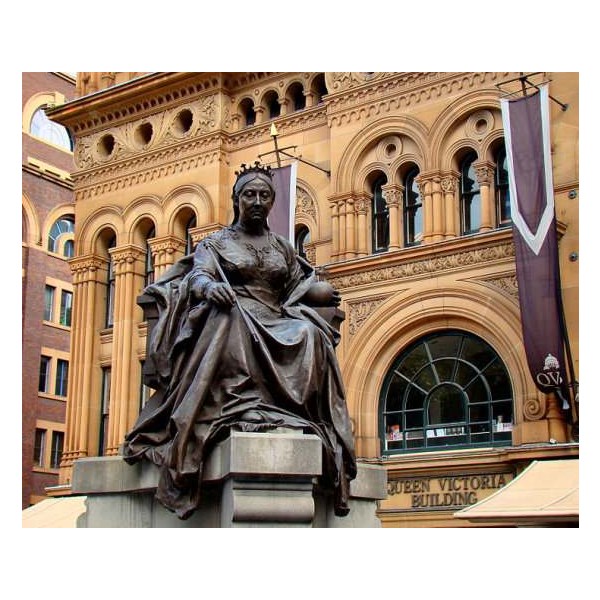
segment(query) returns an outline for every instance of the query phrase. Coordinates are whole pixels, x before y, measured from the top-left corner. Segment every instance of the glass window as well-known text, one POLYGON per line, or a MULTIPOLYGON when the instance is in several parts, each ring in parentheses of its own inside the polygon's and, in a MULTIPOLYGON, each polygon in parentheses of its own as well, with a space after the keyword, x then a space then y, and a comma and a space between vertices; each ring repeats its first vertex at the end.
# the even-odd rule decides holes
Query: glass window
MULTIPOLYGON (((113 260, 109 252, 108 260, 107 281, 106 312, 106 327, 113 327, 114 308, 115 288, 115 276, 113 260)), ((108 245, 108 249, 112 248, 116 246, 116 238, 113 236, 108 245)))
POLYGON ((104 367, 102 370, 101 408, 100 421, 99 453, 102 457, 106 451, 106 446, 108 439, 108 428, 109 406, 111 382, 111 371, 110 367, 104 367))
POLYGON ((276 92, 269 92, 265 97, 265 102, 268 115, 270 120, 280 116, 281 106, 279 102, 278 97, 276 92))
POLYGON ((155 237, 155 230, 153 227, 149 232, 146 239, 146 245, 145 268, 145 286, 151 285, 154 281, 154 270, 152 253, 150 245, 149 240, 155 237))
POLYGON ((64 432, 54 431, 52 434, 51 452, 50 463, 50 467, 57 470, 60 466, 60 462, 63 450, 64 440, 64 432))
POLYGON ((481 204, 480 189, 474 164, 477 159, 477 155, 473 152, 466 156, 461 165, 461 218, 462 234, 468 234, 478 232, 481 226, 481 204))
POLYGON ((381 433, 385 454, 401 451, 507 444, 511 442, 513 415, 513 401, 512 388, 506 368, 494 350, 484 341, 476 336, 459 331, 446 331, 424 337, 399 355, 386 376, 381 395, 381 433))
POLYGON ((505 227, 511 225, 511 218, 508 168, 507 161, 506 150, 503 145, 497 155, 496 160, 495 183, 497 221, 499 227, 505 227))
MULTIPOLYGON (((59 240, 60 236, 66 233, 74 233, 74 219, 70 216, 65 216, 55 221, 50 230, 48 237, 47 250, 56 254, 60 250, 59 245, 59 240)), ((65 250, 63 255, 68 256, 65 250)))
POLYGON ((302 225, 297 228, 295 239, 295 246, 297 254, 303 258, 307 260, 305 245, 310 242, 310 231, 307 226, 302 225))
POLYGON ((71 326, 72 302, 72 292, 67 291, 63 290, 61 293, 60 320, 59 319, 60 325, 71 326))
POLYGON ((44 307, 44 315, 43 319, 46 321, 52 321, 53 317, 54 298, 56 289, 55 287, 48 285, 45 286, 44 307))
POLYGON ((73 151, 73 144, 69 133, 67 129, 61 125, 52 121, 47 117, 44 109, 48 106, 43 106, 36 110, 32 118, 30 126, 30 133, 55 145, 60 146, 70 151, 73 151))
POLYGON ((194 214, 189 221, 186 227, 186 255, 191 254, 195 249, 191 232, 190 230, 197 227, 197 220, 194 214))
POLYGON ((373 217, 372 237, 373 253, 385 251, 388 249, 389 241, 389 215, 387 205, 383 195, 382 187, 387 181, 385 177, 381 177, 374 183, 373 188, 372 213, 373 217))
POLYGON ((405 246, 413 246, 421 243, 423 235, 423 222, 422 201, 416 179, 420 171, 415 168, 408 173, 405 179, 405 183, 403 203, 404 219, 404 238, 405 246))
POLYGON ((39 379, 38 391, 44 393, 48 393, 49 389, 50 378, 50 374, 51 358, 47 356, 41 356, 40 364, 39 379))
POLYGON ((69 364, 67 360, 61 359, 57 359, 57 370, 55 384, 55 395, 66 397, 68 388, 68 370, 69 364))
POLYGON ((35 433, 33 462, 34 466, 43 467, 44 465, 45 439, 46 441, 46 430, 42 429, 36 428, 35 433))

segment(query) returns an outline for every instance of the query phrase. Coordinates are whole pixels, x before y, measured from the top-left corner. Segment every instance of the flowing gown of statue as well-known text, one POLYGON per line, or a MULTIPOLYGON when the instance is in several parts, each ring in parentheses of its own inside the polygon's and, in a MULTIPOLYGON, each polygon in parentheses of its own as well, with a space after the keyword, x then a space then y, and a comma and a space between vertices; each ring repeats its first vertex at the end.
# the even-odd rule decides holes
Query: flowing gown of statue
POLYGON ((300 261, 289 243, 277 234, 268 233, 269 243, 257 249, 234 227, 228 227, 199 243, 191 260, 183 259, 143 292, 156 297, 160 315, 150 341, 148 360, 153 361, 159 378, 156 392, 147 403, 125 441, 124 458, 129 463, 145 458, 160 466, 161 475, 157 491, 158 500, 182 518, 186 518, 199 506, 203 463, 209 451, 234 425, 244 431, 260 431, 281 426, 295 428, 318 435, 322 442, 324 463, 323 483, 335 491, 337 515, 347 513, 348 483, 356 474, 353 440, 340 372, 334 350, 340 334, 300 299, 316 277, 311 268, 300 261), (190 287, 193 279, 221 281, 216 261, 235 292, 241 307, 221 308, 205 300, 195 300, 190 287))

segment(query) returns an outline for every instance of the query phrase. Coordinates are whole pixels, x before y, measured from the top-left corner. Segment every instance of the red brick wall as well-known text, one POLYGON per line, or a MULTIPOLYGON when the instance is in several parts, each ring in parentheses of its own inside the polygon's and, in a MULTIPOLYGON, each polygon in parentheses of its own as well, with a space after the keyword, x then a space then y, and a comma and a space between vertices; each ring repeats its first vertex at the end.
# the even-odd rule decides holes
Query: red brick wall
MULTIPOLYGON (((22 499, 23 508, 29 506, 31 495, 44 495, 44 487, 58 484, 58 475, 51 473, 33 472, 33 451, 36 420, 64 423, 66 414, 66 401, 38 396, 39 365, 42 345, 64 352, 69 352, 69 331, 42 324, 46 276, 70 283, 72 278, 68 262, 46 252, 47 239, 41 239, 41 246, 27 247, 22 253, 23 268, 25 275, 22 287, 22 457, 23 480, 22 499)), ((66 187, 37 175, 23 171, 22 185, 24 193, 32 204, 41 228, 46 225, 50 211, 58 205, 73 203, 74 199, 72 191, 66 187)), ((23 165, 27 165, 27 158, 32 157, 71 173, 74 167, 72 155, 23 133, 22 159, 23 165)), ((74 85, 51 73, 23 73, 23 107, 32 95, 39 92, 60 92, 70 99, 74 98, 74 85)))

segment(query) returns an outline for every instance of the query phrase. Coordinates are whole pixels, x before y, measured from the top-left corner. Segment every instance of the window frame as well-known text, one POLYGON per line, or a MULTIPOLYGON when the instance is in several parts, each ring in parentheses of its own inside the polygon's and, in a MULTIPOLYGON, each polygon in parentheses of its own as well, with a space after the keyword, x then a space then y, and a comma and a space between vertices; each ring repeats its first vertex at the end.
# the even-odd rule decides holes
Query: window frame
POLYGON ((409 203, 410 194, 414 193, 413 187, 418 187, 416 180, 420 172, 416 166, 409 170, 404 179, 403 205, 404 247, 414 247, 422 244, 424 229, 423 201, 420 191, 417 191, 416 197, 418 198, 418 202, 409 203), (418 234, 414 225, 417 215, 420 215, 421 227, 418 234), (412 222, 413 234, 409 236, 409 226, 412 222), (413 238, 410 242, 409 237, 413 238), (420 235, 420 239, 415 239, 419 237, 420 235))
POLYGON ((513 385, 506 365, 490 344, 475 334, 457 329, 446 329, 426 334, 409 345, 398 354, 385 375, 379 396, 379 432, 382 454, 386 456, 409 453, 511 445, 515 414, 513 385), (461 418, 431 420, 431 399, 438 390, 451 385, 455 387, 464 403, 464 414, 461 418), (456 342, 457 350, 456 355, 437 355, 430 348, 437 342, 441 342, 439 348, 456 342), (478 347, 482 356, 492 357, 482 366, 478 366, 468 359, 478 347), (486 370, 495 377, 493 387, 487 381, 486 370), (493 397, 505 388, 510 392, 507 396, 493 397), (413 371, 410 377, 410 371, 401 372, 405 365, 413 371), (469 379, 465 385, 458 382, 460 378, 469 379), (429 387, 424 382, 427 378, 434 383, 429 387), (505 378, 498 384, 498 373, 505 378))
POLYGON ((387 182, 387 176, 381 175, 373 182, 372 189, 371 212, 372 216, 371 220, 372 230, 372 254, 382 253, 388 251, 390 239, 389 216, 389 211, 382 188, 387 182), (379 244, 379 239, 380 226, 381 226, 383 237, 383 244, 379 244), (383 210, 378 210, 378 204, 383 206, 383 210))
POLYGON ((470 177, 469 173, 478 159, 478 155, 475 151, 471 151, 464 156, 460 164, 460 215, 461 235, 472 235, 480 232, 482 220, 481 191, 481 187, 476 174, 474 178, 470 177), (473 202, 477 200, 479 208, 479 223, 477 228, 473 228, 471 222, 473 210, 473 202), (466 191, 466 178, 473 182, 473 187, 466 191))

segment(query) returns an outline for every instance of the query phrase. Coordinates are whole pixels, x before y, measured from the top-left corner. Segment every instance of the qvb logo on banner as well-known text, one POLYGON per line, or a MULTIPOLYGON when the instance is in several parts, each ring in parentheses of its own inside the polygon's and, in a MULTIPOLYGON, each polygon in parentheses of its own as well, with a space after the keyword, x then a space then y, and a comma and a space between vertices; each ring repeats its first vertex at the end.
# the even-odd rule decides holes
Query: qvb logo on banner
POLYGON ((537 93, 517 99, 502 99, 501 104, 509 173, 509 188, 516 260, 516 268, 524 343, 529 369, 538 389, 545 393, 556 392, 564 399, 568 398, 564 360, 564 336, 560 294, 560 282, 550 147, 548 85, 542 85, 537 93))

